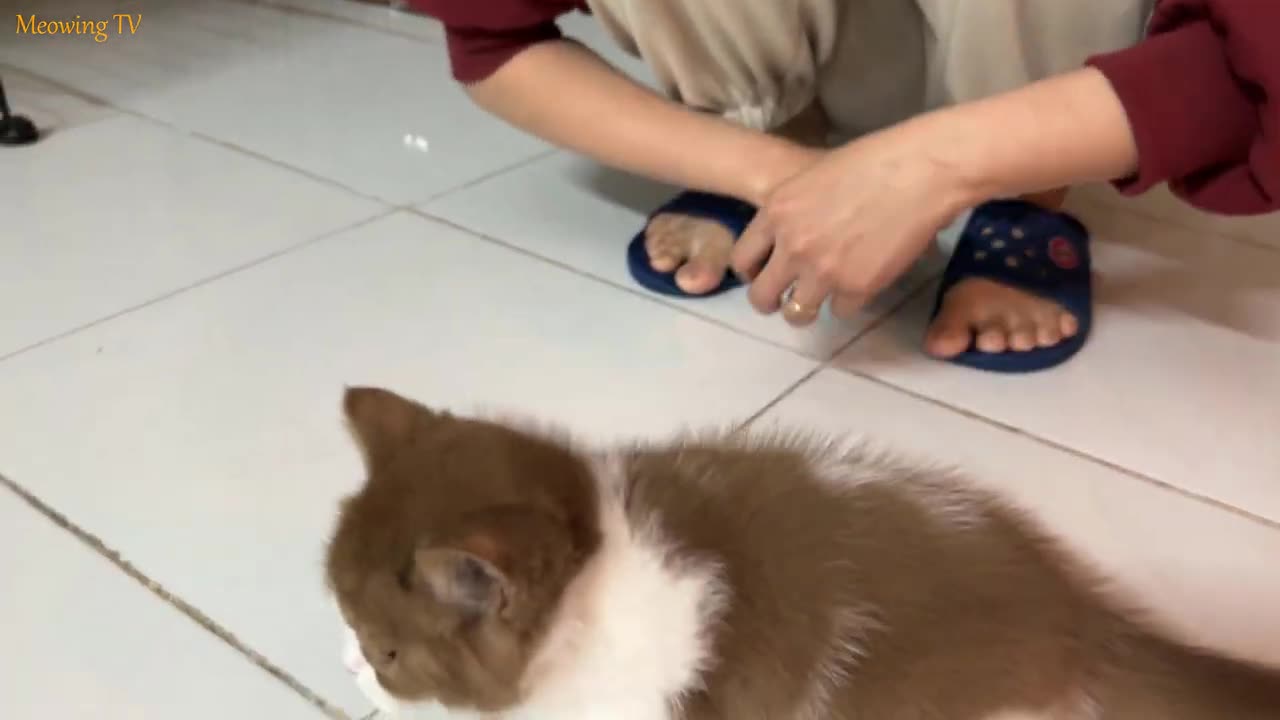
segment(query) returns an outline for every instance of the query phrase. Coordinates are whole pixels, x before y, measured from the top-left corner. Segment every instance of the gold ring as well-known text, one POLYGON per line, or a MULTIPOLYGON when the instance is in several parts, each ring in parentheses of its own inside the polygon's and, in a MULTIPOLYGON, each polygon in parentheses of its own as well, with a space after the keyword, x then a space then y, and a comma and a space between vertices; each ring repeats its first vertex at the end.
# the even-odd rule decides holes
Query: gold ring
POLYGON ((808 317, 815 313, 812 309, 796 300, 791 298, 785 302, 783 310, 785 314, 791 317, 801 318, 808 317))

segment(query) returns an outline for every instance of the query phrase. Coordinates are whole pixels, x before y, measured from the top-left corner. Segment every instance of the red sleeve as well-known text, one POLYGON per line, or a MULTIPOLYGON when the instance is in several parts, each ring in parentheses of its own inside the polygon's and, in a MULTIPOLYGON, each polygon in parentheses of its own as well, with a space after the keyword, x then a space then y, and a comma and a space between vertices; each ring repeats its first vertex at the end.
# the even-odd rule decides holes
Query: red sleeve
POLYGON ((1161 0, 1156 7, 1146 40, 1131 48, 1088 60, 1108 78, 1125 107, 1139 151, 1139 167, 1135 175, 1115 183, 1126 194, 1138 194, 1164 181, 1187 202, 1204 210, 1224 214, 1257 214, 1280 210, 1280 0, 1161 0))
POLYGON ((570 0, 409 0, 408 5, 413 11, 436 18, 444 25, 453 75, 460 83, 471 84, 485 79, 518 53, 531 45, 561 37, 556 21, 560 16, 575 10, 586 11, 585 2, 570 0))

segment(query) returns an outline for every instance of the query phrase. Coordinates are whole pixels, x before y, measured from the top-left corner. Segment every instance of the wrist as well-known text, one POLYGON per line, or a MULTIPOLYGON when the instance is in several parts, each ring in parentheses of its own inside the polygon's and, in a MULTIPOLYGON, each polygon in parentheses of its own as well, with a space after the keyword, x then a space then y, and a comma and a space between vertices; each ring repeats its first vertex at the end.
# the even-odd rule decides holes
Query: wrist
POLYGON ((965 210, 1008 192, 998 166, 990 162, 991 154, 986 149, 991 141, 989 127, 973 122, 960 111, 962 106, 927 113, 907 121, 893 131, 904 133, 904 146, 919 148, 927 164, 938 199, 947 212, 957 215, 965 210))
POLYGON ((1052 77, 1003 94, 935 111, 911 121, 928 156, 951 176, 954 190, 971 206, 993 198, 1025 195, 1087 182, 1103 181, 1128 174, 1136 164, 1136 151, 1125 111, 1106 79, 1095 70, 1087 69, 1052 77))
POLYGON ((746 163, 738 177, 742 179, 741 199, 758 207, 763 205, 775 188, 813 165, 823 155, 821 150, 801 145, 779 137, 761 134, 759 148, 755 151, 742 153, 741 158, 746 163))

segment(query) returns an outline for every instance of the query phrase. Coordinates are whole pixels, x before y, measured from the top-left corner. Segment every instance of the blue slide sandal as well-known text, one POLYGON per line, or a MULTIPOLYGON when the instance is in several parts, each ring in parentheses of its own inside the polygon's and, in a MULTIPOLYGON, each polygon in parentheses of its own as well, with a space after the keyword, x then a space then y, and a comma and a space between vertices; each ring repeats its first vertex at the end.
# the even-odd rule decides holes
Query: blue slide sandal
MULTIPOLYGON (((721 223, 732 232, 735 238, 741 235, 754 217, 756 210, 752 205, 732 198, 702 192, 686 191, 676 196, 650 215, 649 220, 660 213, 675 213, 714 220, 721 223)), ((704 298, 718 295, 739 286, 741 282, 733 272, 727 272, 719 286, 707 293, 700 295, 692 295, 682 290, 675 281, 675 272, 658 272, 651 267, 650 260, 645 244, 645 233, 643 228, 631 241, 627 253, 628 268, 633 278, 642 286, 651 291, 665 295, 690 298, 704 298)))
POLYGON ((931 317, 937 317, 946 293, 957 283, 968 278, 983 277, 1053 301, 1078 319, 1079 332, 1054 346, 1022 352, 985 353, 973 347, 948 361, 967 367, 999 373, 1027 373, 1053 368, 1074 356, 1084 344, 1092 325, 1092 286, 1088 231, 1079 221, 1065 213, 1051 211, 1027 202, 1010 200, 989 202, 975 209, 965 227, 943 277, 931 317))

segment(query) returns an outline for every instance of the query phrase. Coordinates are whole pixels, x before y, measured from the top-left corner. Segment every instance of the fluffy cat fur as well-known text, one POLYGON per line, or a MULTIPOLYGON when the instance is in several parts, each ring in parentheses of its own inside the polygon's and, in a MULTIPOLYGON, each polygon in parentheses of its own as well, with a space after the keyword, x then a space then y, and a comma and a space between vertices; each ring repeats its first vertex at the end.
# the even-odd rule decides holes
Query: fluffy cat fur
POLYGON ((327 557, 327 579, 353 639, 347 662, 370 698, 384 711, 439 704, 456 717, 633 720, 1280 720, 1280 673, 1176 643, 1100 592, 1100 585, 1020 512, 960 479, 811 441, 726 435, 599 453, 581 451, 549 434, 439 413, 385 390, 358 387, 345 393, 345 413, 367 463, 364 489, 343 503, 327 557))

